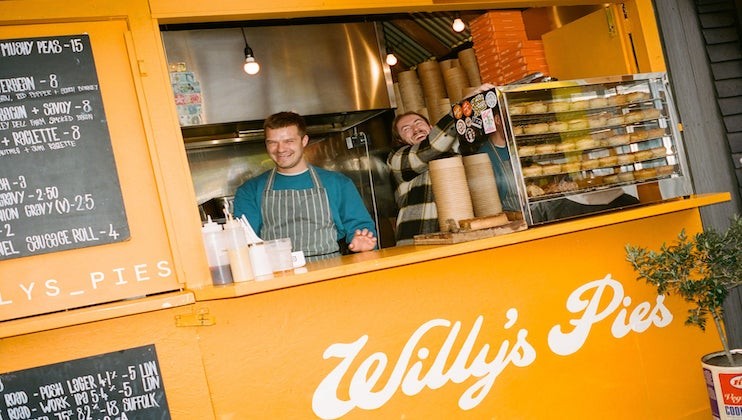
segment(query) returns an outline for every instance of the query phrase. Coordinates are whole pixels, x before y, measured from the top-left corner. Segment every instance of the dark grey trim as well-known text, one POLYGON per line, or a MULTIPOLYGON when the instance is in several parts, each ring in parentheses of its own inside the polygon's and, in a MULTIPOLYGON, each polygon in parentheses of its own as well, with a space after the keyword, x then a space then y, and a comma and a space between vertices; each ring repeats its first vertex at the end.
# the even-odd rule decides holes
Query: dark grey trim
MULTIPOLYGON (((742 209, 738 177, 742 181, 742 169, 735 168, 740 156, 732 154, 742 151, 740 132, 737 128, 736 117, 742 110, 735 108, 734 90, 738 96, 742 93, 734 87, 739 85, 741 78, 735 81, 735 71, 739 73, 740 67, 734 62, 739 55, 739 33, 737 30, 735 51, 735 33, 724 28, 739 28, 736 18, 735 0, 655 0, 654 4, 664 46, 665 57, 679 114, 684 128, 683 136, 695 191, 700 193, 730 191, 732 195, 732 202, 705 207, 701 211, 703 225, 722 229, 726 228, 730 217, 742 209)), ((742 344, 742 300, 738 289, 730 295, 725 306, 728 334, 732 345, 739 348, 742 344)))

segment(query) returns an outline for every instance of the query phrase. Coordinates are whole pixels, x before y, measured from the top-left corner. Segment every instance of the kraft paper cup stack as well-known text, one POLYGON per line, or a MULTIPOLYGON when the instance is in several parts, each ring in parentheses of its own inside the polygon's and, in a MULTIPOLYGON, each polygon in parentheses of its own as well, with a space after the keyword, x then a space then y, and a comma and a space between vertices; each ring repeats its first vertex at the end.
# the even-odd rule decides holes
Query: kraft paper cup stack
POLYGON ((478 89, 477 87, 469 86, 470 87, 465 87, 463 90, 462 96, 463 98, 467 98, 471 97, 475 95, 478 89))
POLYGON ((405 112, 405 110, 400 90, 399 89, 399 84, 400 83, 397 82, 393 83, 394 94, 396 99, 397 110, 396 108, 396 115, 399 115, 405 112))
POLYGON ((463 157, 463 162, 475 217, 489 216, 502 213, 502 206, 496 183, 496 179, 491 164, 490 159, 487 153, 481 153, 463 157))
POLYGON ((425 108, 425 105, 423 93, 421 85, 416 73, 414 70, 408 70, 398 74, 399 87, 404 109, 409 110, 415 110, 425 108))
POLYGON ((465 72, 462 67, 452 67, 443 72, 446 89, 449 98, 452 103, 459 103, 463 98, 463 93, 464 89, 470 86, 468 79, 465 72))
POLYGON ((458 220, 474 218, 474 214, 465 171, 463 161, 461 156, 434 160, 429 163, 429 169, 435 202, 437 208, 439 225, 442 232, 450 231, 449 219, 453 219, 458 227, 458 220))
POLYGON ((447 97, 442 74, 438 62, 434 60, 429 60, 417 65, 417 72, 423 91, 425 101, 428 108, 434 107, 440 98, 447 97))
POLYGON ((415 110, 415 112, 421 115, 422 115, 430 121, 431 121, 430 115, 428 110, 425 106, 424 108, 420 108, 415 110))
POLYGON ((449 98, 439 98, 434 104, 427 106, 430 114, 430 122, 433 124, 439 120, 451 111, 451 104, 449 98))
POLYGON ((445 60, 440 62, 440 66, 441 72, 446 72, 444 71, 453 67, 458 67, 460 64, 458 60, 459 59, 448 59, 450 60, 445 60))
POLYGON ((475 86, 476 87, 482 85, 481 77, 475 53, 474 49, 470 48, 460 51, 458 54, 458 59, 461 65, 464 69, 466 73, 471 86, 475 86))

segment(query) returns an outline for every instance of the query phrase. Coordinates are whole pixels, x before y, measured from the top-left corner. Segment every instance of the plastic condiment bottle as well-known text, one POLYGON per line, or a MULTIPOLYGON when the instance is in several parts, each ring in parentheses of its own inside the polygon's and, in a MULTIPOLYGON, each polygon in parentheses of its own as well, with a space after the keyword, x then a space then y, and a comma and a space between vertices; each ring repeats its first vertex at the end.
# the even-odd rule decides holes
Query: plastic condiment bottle
POLYGON ((213 221, 209 215, 207 222, 202 226, 202 235, 212 279, 213 285, 221 285, 231 283, 233 281, 230 267, 225 234, 221 225, 213 221))
POLYGON ((228 215, 228 219, 224 226, 224 231, 227 238, 227 251, 231 269, 232 277, 234 282, 243 282, 255 279, 249 253, 249 248, 242 224, 228 215))

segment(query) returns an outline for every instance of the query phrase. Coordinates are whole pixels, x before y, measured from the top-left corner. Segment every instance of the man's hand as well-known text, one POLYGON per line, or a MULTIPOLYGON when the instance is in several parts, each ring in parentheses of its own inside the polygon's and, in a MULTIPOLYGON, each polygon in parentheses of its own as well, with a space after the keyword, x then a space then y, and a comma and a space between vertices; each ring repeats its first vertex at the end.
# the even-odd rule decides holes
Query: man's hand
POLYGON ((485 83, 476 88, 473 94, 476 94, 484 92, 490 90, 494 89, 496 86, 489 83, 485 83))
POLYGON ((349 249, 354 252, 360 252, 372 250, 375 248, 377 241, 372 232, 365 228, 362 230, 356 230, 353 239, 349 245, 349 249))

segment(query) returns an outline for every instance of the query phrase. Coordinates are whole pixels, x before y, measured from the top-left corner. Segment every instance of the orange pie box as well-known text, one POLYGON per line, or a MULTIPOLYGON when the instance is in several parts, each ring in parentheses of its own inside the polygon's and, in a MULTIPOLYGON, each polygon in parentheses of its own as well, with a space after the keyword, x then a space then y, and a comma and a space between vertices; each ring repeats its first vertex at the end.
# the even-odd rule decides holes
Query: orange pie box
POLYGON ((527 65, 523 64, 517 64, 515 65, 503 66, 502 65, 500 69, 503 74, 520 73, 524 73, 528 71, 529 69, 527 65))
POLYGON ((517 39, 520 41, 527 41, 527 35, 524 30, 512 31, 473 31, 472 29, 471 33, 474 43, 481 42, 492 39, 517 39))
POLYGON ((526 76, 530 73, 528 70, 519 70, 515 71, 501 74, 502 80, 503 80, 505 84, 513 82, 526 76))

